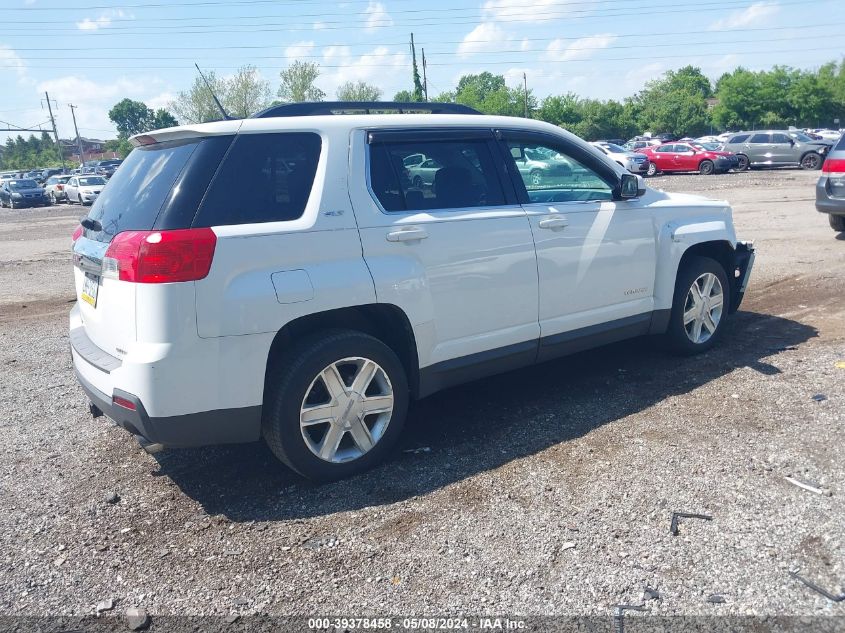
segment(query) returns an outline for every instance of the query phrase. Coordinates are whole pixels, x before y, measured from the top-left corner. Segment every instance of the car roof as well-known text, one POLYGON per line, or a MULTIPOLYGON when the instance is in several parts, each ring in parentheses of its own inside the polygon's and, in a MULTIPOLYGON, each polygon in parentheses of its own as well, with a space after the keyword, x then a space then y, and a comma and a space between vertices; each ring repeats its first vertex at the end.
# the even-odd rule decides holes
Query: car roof
POLYGON ((567 131, 548 123, 531 119, 490 115, 454 114, 355 114, 255 118, 238 120, 230 120, 166 128, 133 136, 129 139, 136 147, 150 141, 163 142, 210 136, 230 135, 240 133, 299 131, 323 131, 328 132, 342 130, 348 131, 359 130, 417 128, 485 128, 520 129, 564 135, 582 141, 567 131))

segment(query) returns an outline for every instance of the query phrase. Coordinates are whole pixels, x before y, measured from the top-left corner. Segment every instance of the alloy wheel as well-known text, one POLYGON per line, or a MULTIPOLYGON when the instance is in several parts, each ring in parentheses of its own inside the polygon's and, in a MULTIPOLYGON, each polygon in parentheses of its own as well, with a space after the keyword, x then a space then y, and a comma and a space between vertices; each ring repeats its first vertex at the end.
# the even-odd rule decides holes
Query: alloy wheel
POLYGON ((685 330, 690 341, 696 344, 703 344, 714 335, 721 321, 724 302, 724 292, 719 278, 714 273, 706 272, 699 276, 693 283, 688 291, 684 307, 683 320, 685 330))
POLYGON ((318 374, 307 389, 300 408, 300 428, 303 439, 311 452, 322 460, 333 463, 349 462, 362 456, 374 448, 383 437, 391 420, 394 404, 393 388, 387 374, 381 366, 370 359, 359 357, 349 357, 331 363, 318 374))

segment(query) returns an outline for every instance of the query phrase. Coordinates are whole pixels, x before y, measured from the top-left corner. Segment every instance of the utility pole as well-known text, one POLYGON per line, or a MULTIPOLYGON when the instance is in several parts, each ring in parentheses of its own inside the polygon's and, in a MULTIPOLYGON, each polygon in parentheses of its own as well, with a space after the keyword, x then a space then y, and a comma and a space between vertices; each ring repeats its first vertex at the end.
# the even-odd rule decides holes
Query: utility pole
POLYGON ((427 103, 429 100, 427 85, 427 76, 426 69, 427 69, 425 53, 423 47, 422 52, 422 57, 423 79, 423 85, 425 100, 427 103))
POLYGON ((527 79, 527 76, 525 72, 523 73, 524 87, 524 117, 527 118, 529 117, 528 106, 527 79))
POLYGON ((48 93, 45 90, 45 96, 52 125, 54 134, 54 138, 61 163, 64 170, 65 166, 65 163, 62 149, 57 131, 57 127, 55 121, 52 111, 51 104, 48 93))
POLYGON ((78 107, 68 103, 70 109, 71 109, 76 136, 78 149, 79 150, 80 164, 81 162, 80 168, 84 163, 84 153, 81 139, 78 130, 76 122, 74 109, 78 107))

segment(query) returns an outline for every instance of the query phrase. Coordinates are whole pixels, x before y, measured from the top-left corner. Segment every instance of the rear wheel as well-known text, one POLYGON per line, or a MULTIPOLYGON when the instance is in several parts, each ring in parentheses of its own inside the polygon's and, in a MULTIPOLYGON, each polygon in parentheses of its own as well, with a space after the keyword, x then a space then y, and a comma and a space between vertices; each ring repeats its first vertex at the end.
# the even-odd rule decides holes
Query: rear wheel
POLYGON ((815 152, 809 152, 803 156, 801 160, 801 167, 806 170, 816 170, 820 168, 823 162, 820 155, 815 152))
POLYGON ((705 257, 696 256, 688 259, 678 273, 669 325, 666 336, 671 348, 678 353, 690 355, 706 351, 712 347, 721 336, 725 318, 729 311, 730 289, 726 273, 721 265, 715 260, 705 257))
POLYGON ((538 170, 532 170, 529 175, 531 184, 535 186, 541 185, 542 180, 542 173, 538 170))
POLYGON ((402 432, 408 403, 408 386, 404 368, 393 350, 376 338, 352 330, 332 330, 307 338, 273 363, 266 384, 263 430, 264 438, 275 455, 288 466, 305 477, 319 481, 337 480, 367 469, 383 460, 402 432))
POLYGON ((828 215, 830 225, 833 230, 839 232, 845 232, 845 216, 828 215))
POLYGON ((51 191, 49 195, 50 204, 54 206, 57 205, 57 200, 54 192, 51 191))
POLYGON ((705 160, 700 163, 699 168, 699 173, 702 175, 713 175, 715 172, 715 167, 713 162, 709 160, 705 160))
POLYGON ((658 169, 656 164, 654 162, 650 162, 648 166, 646 174, 648 175, 646 176, 654 176, 658 173, 658 169))
POLYGON ((9 207, 10 209, 14 209, 16 208, 15 204, 14 199, 10 198, 9 203, 9 207))
POLYGON ((422 189, 423 185, 423 181, 421 177, 419 176, 415 176, 413 180, 413 186, 418 189, 422 189))
POLYGON ((742 154, 738 154, 737 157, 738 160, 737 171, 744 171, 749 170, 750 162, 747 156, 742 154))

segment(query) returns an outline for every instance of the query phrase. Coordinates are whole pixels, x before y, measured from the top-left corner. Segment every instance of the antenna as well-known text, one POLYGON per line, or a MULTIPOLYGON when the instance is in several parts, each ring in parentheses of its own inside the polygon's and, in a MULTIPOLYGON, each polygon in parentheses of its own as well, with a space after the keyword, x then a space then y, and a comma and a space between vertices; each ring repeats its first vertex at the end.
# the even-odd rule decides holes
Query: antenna
POLYGON ((200 69, 197 63, 194 64, 208 89, 217 107, 220 111, 225 121, 233 119, 226 112, 222 105, 213 91, 209 83, 204 75, 200 69))

